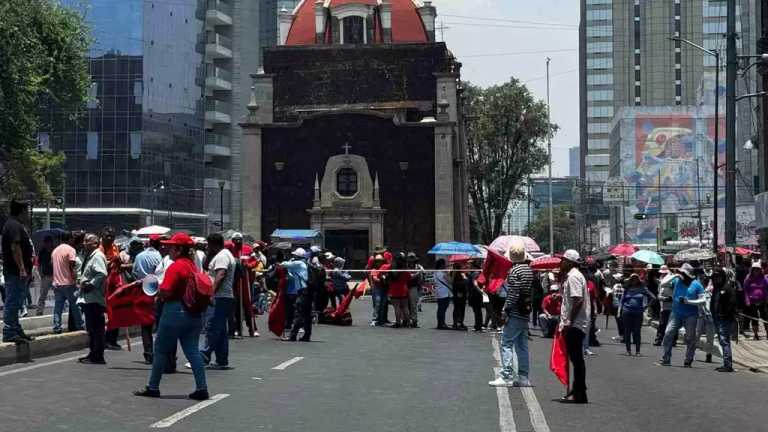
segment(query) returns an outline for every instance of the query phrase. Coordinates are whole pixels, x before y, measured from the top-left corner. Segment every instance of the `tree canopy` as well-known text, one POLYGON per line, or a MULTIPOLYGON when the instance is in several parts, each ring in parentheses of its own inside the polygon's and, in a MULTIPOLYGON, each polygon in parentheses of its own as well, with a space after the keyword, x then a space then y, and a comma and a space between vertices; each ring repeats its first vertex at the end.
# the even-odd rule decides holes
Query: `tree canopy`
POLYGON ((469 191, 475 225, 480 233, 480 241, 489 244, 502 230, 504 216, 511 201, 522 196, 525 183, 529 175, 536 173, 546 166, 548 159, 545 140, 556 132, 557 126, 548 122, 546 103, 534 99, 529 90, 518 79, 512 78, 508 83, 483 89, 464 82, 467 112, 467 124, 466 133, 469 191))
POLYGON ((536 239, 542 251, 563 251, 567 249, 573 249, 577 243, 578 237, 578 231, 575 220, 573 217, 571 205, 561 205, 553 208, 553 228, 555 248, 551 249, 549 245, 549 208, 544 208, 537 212, 536 216, 528 228, 529 237, 536 239))
POLYGON ((37 151, 38 132, 51 130, 51 120, 48 115, 40 115, 55 109, 60 112, 76 113, 83 108, 90 82, 87 59, 90 38, 86 24, 78 13, 63 7, 52 0, 3 0, 0 4, 0 191, 5 196, 33 195, 40 199, 51 199, 51 189, 61 178, 62 154, 37 151))

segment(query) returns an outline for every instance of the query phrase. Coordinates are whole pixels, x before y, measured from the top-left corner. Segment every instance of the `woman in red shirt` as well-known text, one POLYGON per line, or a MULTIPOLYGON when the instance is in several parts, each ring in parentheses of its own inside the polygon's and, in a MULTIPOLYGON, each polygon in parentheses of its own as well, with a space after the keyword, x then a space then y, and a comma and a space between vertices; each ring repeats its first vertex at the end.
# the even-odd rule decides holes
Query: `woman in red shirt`
MULTIPOLYGON (((409 289, 408 284, 410 280, 410 273, 406 271, 395 271, 388 274, 387 279, 389 286, 388 293, 395 312, 396 322, 393 328, 408 327, 410 322, 409 305, 409 289)), ((406 270, 406 257, 404 253, 399 253, 395 261, 394 270, 406 270)))
POLYGON ((203 323, 202 320, 203 314, 188 313, 181 302, 188 283, 198 270, 192 257, 192 251, 195 243, 186 233, 177 233, 169 240, 161 242, 169 247, 169 254, 173 262, 167 270, 157 295, 159 299, 163 303, 162 312, 159 318, 154 348, 153 363, 148 385, 142 390, 134 392, 135 396, 152 397, 160 397, 159 386, 163 371, 169 357, 175 355, 177 341, 180 343, 192 369, 197 389, 188 396, 194 400, 205 400, 209 398, 206 381, 205 370, 198 345, 203 323))

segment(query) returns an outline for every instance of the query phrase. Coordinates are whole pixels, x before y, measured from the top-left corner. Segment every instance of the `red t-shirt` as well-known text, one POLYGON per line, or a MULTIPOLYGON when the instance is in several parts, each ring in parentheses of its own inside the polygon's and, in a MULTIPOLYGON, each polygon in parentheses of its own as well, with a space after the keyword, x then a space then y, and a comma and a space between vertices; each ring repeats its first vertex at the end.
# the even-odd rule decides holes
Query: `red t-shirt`
POLYGON ((166 271, 163 281, 159 288, 159 290, 166 294, 165 302, 181 301, 186 288, 189 278, 194 277, 197 268, 193 261, 186 257, 181 257, 172 263, 166 271))
POLYGON ((399 298, 408 297, 409 292, 408 283, 410 280, 410 274, 406 272, 400 273, 390 273, 389 286, 388 292, 389 296, 395 298, 399 298))

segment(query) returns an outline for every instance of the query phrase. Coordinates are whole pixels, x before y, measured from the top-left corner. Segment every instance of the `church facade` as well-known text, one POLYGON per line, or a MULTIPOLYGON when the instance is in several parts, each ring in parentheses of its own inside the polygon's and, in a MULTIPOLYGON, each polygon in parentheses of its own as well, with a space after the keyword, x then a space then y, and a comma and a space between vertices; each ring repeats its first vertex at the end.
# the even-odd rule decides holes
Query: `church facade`
POLYGON ((321 232, 324 246, 358 265, 376 245, 386 245, 395 251, 414 251, 422 256, 435 242, 468 239, 469 231, 461 108, 460 64, 443 43, 434 42, 435 8, 428 2, 409 0, 305 0, 292 11, 280 12, 280 46, 264 51, 264 71, 253 75, 253 86, 248 117, 243 123, 243 185, 244 231, 265 239, 277 228, 315 229, 321 232))

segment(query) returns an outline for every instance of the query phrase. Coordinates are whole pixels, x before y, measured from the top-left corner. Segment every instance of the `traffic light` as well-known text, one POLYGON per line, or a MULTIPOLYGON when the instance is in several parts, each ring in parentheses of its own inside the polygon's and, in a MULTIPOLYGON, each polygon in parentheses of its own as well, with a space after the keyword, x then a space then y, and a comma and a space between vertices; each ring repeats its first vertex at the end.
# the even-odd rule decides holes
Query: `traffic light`
POLYGON ((634 218, 637 220, 645 220, 648 218, 647 214, 643 213, 638 213, 634 215, 634 218))

